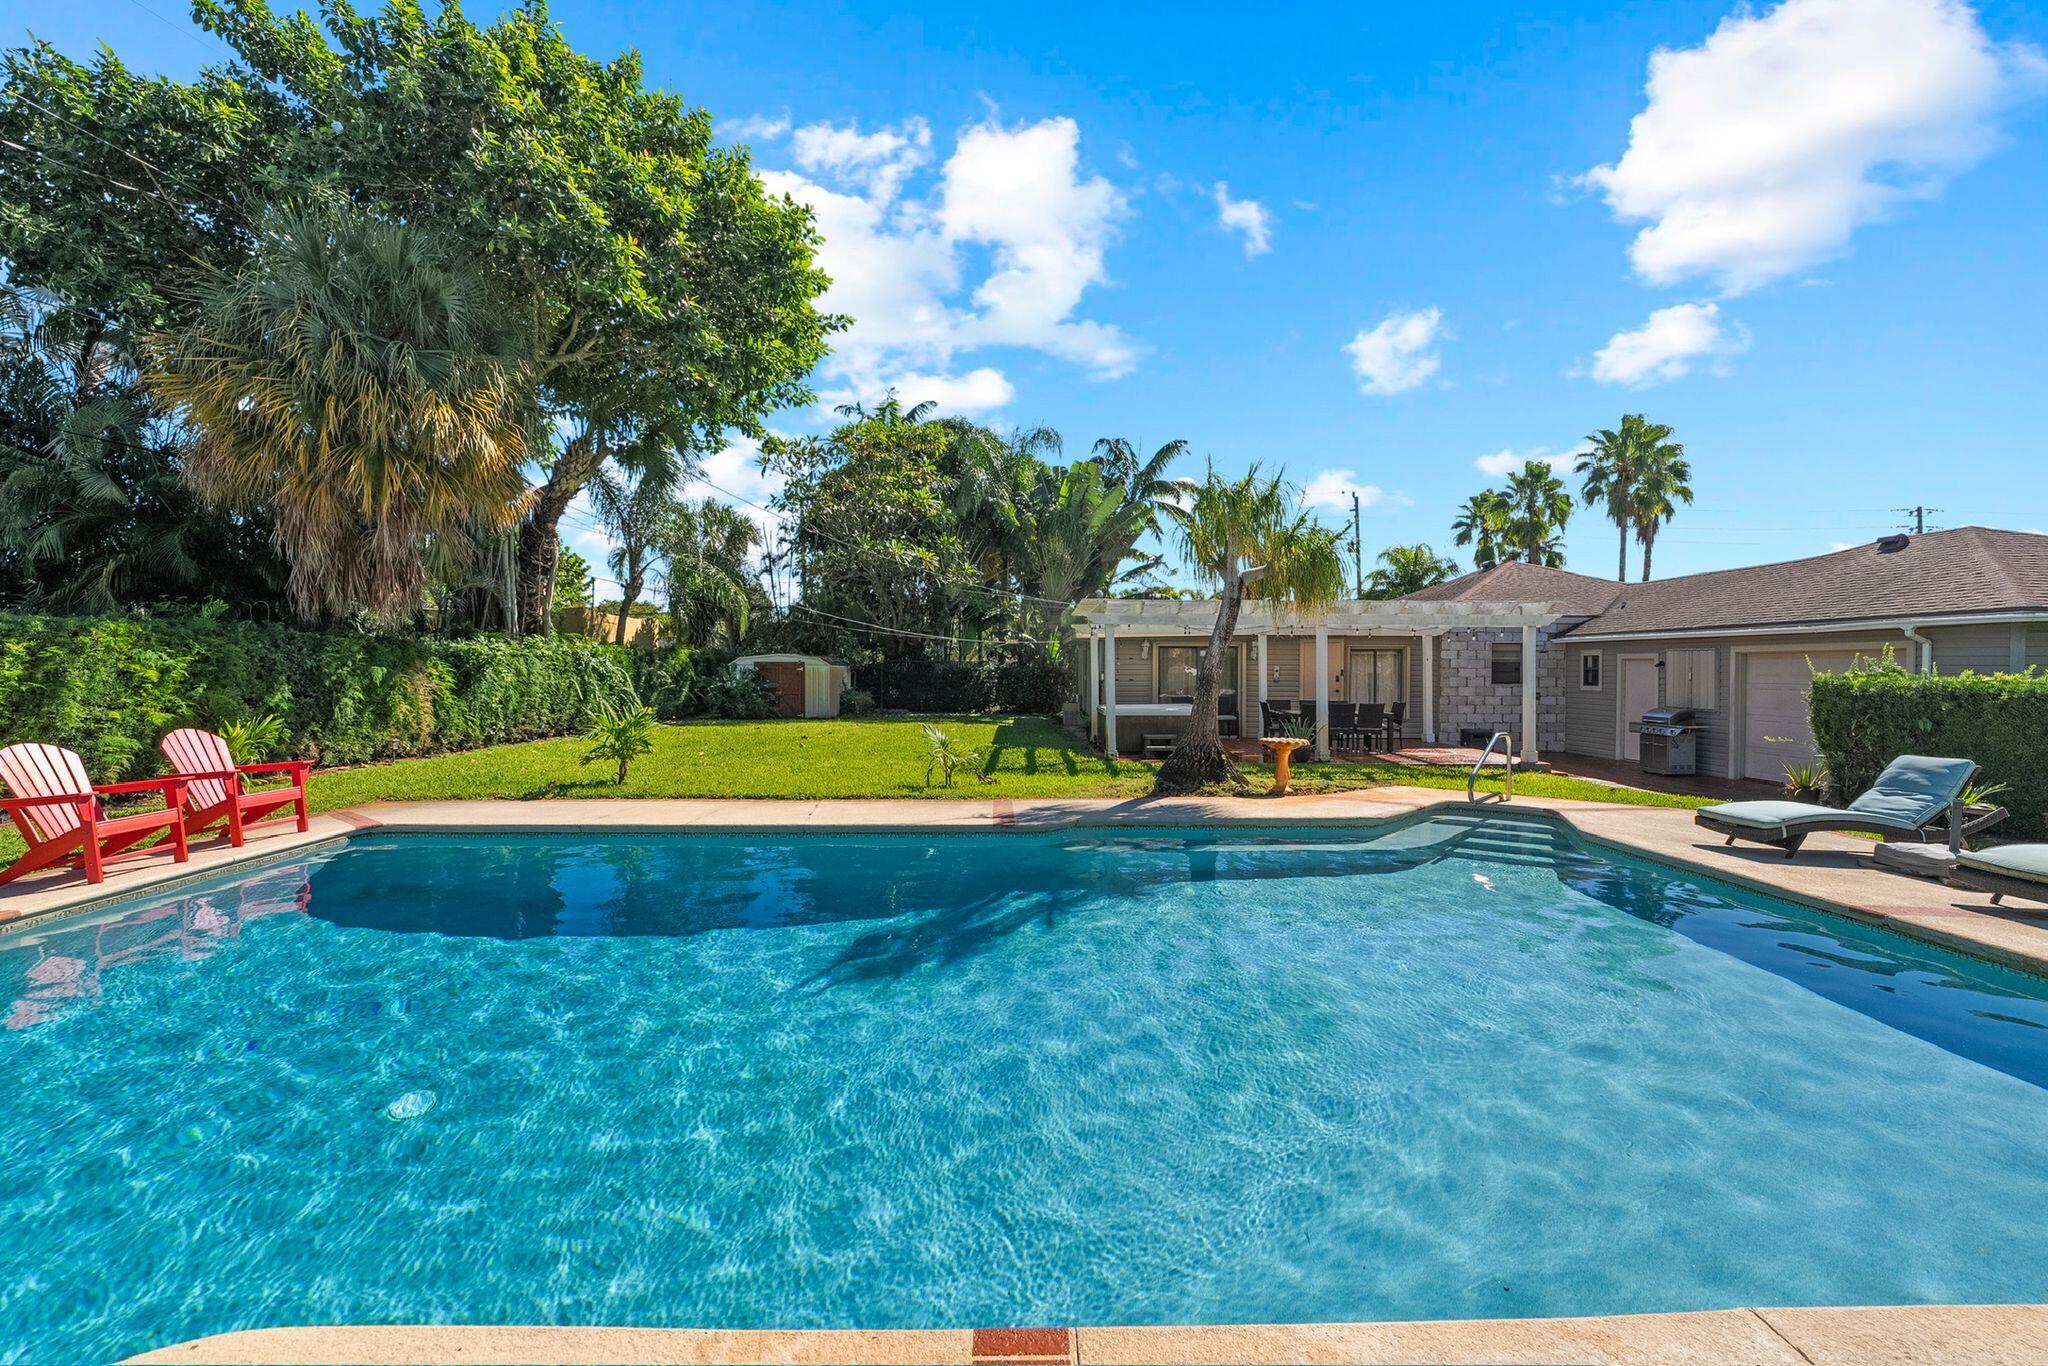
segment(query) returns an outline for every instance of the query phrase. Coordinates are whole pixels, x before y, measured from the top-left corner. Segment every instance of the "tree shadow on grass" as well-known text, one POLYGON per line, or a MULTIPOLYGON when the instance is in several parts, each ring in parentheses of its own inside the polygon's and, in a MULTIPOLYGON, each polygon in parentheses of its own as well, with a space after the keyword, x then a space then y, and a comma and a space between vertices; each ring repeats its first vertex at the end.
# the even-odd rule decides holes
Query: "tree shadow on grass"
POLYGON ((1113 758, 1083 753, 1056 732, 1052 741, 1045 740, 1051 727, 1035 718, 1001 721, 992 737, 982 772, 986 776, 995 777, 1010 752, 1021 751, 1020 766, 1009 770, 1029 777, 1040 773, 1042 765, 1055 764, 1069 777, 1078 778, 1086 774, 1114 778, 1123 771, 1113 758))

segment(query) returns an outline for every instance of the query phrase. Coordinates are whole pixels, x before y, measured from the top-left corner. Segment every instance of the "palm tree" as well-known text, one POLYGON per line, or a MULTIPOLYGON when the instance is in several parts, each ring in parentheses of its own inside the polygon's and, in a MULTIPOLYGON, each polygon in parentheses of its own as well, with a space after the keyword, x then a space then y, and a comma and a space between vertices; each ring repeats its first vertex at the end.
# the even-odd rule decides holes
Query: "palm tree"
POLYGON ((188 326, 149 338, 146 350, 156 391, 182 408, 199 430, 187 473, 202 496, 220 506, 272 512, 277 540, 290 562, 288 596, 302 616, 332 620, 360 611, 390 621, 419 606, 428 580, 421 552, 429 539, 510 527, 519 520, 526 494, 522 471, 533 408, 530 377, 517 348, 518 332, 478 275, 454 264, 422 230, 354 215, 326 218, 286 212, 267 223, 246 266, 206 276, 188 326))
POLYGON ((1141 456, 1135 445, 1123 438, 1099 438, 1093 446, 1095 458, 1103 463, 1106 473, 1125 487, 1127 503, 1135 515, 1125 528, 1128 532, 1111 564, 1117 564, 1132 556, 1141 537, 1159 531, 1168 512, 1193 493, 1194 485, 1191 481, 1167 477, 1167 469, 1187 451, 1188 443, 1183 439, 1169 440, 1148 456, 1141 456))
POLYGON ((614 637, 617 644, 625 644, 631 611, 646 586, 663 529, 667 524, 675 504, 667 481, 644 471, 629 480, 624 471, 601 470, 591 483, 592 502, 613 547, 608 556, 608 566, 621 587, 621 604, 614 637))
POLYGON ((1155 784, 1155 795, 1186 794, 1217 782, 1240 780, 1218 734, 1218 683, 1245 595, 1312 606, 1336 599, 1346 586, 1346 575, 1337 533, 1316 525, 1279 477, 1266 478, 1256 465, 1234 482, 1211 471, 1182 504, 1167 504, 1182 557, 1193 574, 1221 589, 1218 611, 1208 643, 1198 660, 1188 732, 1162 765, 1155 784))
POLYGON ((695 646, 709 645, 722 634, 726 644, 737 648, 748 630, 753 583, 745 561, 759 541, 756 525, 734 507, 708 499, 699 504, 681 503, 674 505, 657 539, 666 564, 665 587, 671 623, 679 643, 695 646))
POLYGON ((1642 577, 1645 582, 1650 579, 1653 544, 1661 524, 1670 520, 1678 502, 1690 504, 1693 498, 1689 464, 1682 456, 1682 445, 1666 443, 1651 451, 1640 468, 1631 502, 1634 529, 1643 551, 1642 577))
POLYGON ((1531 460, 1510 478, 1504 496, 1511 509, 1506 540, 1526 563, 1558 567, 1563 563, 1561 536, 1574 507, 1564 482, 1547 463, 1531 460))
POLYGON ((1390 546, 1380 552, 1378 559, 1380 566, 1368 576, 1366 598, 1382 600, 1401 597, 1455 577, 1460 571, 1455 561, 1437 555, 1428 544, 1390 546))
POLYGON ((1477 569, 1491 568, 1500 561, 1513 511, 1505 495, 1497 490, 1485 490, 1468 498, 1452 525, 1456 545, 1474 545, 1474 564, 1477 569))
POLYGON ((1619 529, 1618 581, 1626 580, 1626 552, 1631 527, 1635 519, 1633 499, 1639 472, 1666 450, 1674 455, 1682 453, 1682 446, 1669 441, 1674 429, 1666 425, 1648 422, 1640 413, 1624 415, 1618 429, 1601 429, 1586 437, 1591 447, 1579 460, 1574 470, 1583 477, 1582 494, 1587 504, 1604 503, 1608 515, 1619 529))

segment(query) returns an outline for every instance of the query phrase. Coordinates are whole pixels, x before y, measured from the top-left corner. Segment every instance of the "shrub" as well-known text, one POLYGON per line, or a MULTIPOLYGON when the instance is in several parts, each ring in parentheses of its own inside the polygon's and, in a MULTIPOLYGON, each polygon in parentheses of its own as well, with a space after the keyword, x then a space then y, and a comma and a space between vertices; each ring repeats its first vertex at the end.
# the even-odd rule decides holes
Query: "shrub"
POLYGON ((876 709, 876 700, 871 694, 858 688, 848 687, 842 691, 839 701, 840 713, 847 716, 864 716, 872 714, 876 709))
POLYGON ((654 747, 652 741, 656 720, 654 712, 636 701, 625 705, 605 705, 594 710, 585 737, 590 743, 582 760, 584 764, 607 762, 616 764, 616 783, 623 785, 627 778, 630 764, 636 758, 652 752, 654 747))
POLYGON ((776 714, 777 696, 764 678, 753 668, 735 673, 728 667, 703 679, 697 691, 702 714, 723 719, 760 720, 776 714))
POLYGON ((1045 716, 1059 712, 1072 691, 1072 673, 1054 662, 1031 659, 981 663, 908 659, 878 661, 855 668, 855 684, 885 707, 928 713, 975 713, 992 711, 1045 716))
POLYGON ((1890 760, 1905 753, 1970 758, 1982 767, 1981 781, 2006 785, 2000 800, 2013 813, 1998 835, 2034 839, 2048 832, 2048 677, 2037 673, 1922 675, 1888 664, 1873 664, 1835 675, 1816 675, 1809 695, 1815 742, 1839 793, 1850 797, 1864 790, 1890 760))
POLYGON ((275 749, 331 765, 574 733, 594 708, 634 700, 626 651, 577 637, 510 639, 491 635, 452 641, 407 636, 325 632, 208 618, 59 618, 0 613, 0 743, 37 739, 77 749, 99 782, 147 776, 160 768, 156 743, 163 733, 182 724, 215 729, 275 713, 283 722, 275 749))

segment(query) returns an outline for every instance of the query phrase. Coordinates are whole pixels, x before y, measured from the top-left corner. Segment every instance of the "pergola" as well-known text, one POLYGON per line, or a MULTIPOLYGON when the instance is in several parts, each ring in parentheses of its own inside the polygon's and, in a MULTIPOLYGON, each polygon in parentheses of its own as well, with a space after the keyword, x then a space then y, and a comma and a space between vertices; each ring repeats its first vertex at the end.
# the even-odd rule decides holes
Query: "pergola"
MULTIPOLYGON (((1537 632, 1562 616, 1545 603, 1342 601, 1306 610, 1259 600, 1246 600, 1238 616, 1237 635, 1257 638, 1259 654, 1258 701, 1267 702, 1269 638, 1277 635, 1313 636, 1315 644, 1316 753, 1321 760, 1329 758, 1329 640, 1331 636, 1416 637, 1420 642, 1423 686, 1420 715, 1425 740, 1435 743, 1435 644, 1448 631, 1464 629, 1518 629, 1522 640, 1520 757, 1532 764, 1537 758, 1537 632)), ((1072 619, 1075 631, 1089 640, 1088 713, 1091 735, 1101 717, 1104 733, 1114 737, 1117 708, 1114 687, 1102 688, 1104 658, 1114 663, 1118 635, 1134 637, 1187 636, 1206 638, 1214 627, 1220 604, 1215 600, 1097 599, 1077 603, 1072 619)))

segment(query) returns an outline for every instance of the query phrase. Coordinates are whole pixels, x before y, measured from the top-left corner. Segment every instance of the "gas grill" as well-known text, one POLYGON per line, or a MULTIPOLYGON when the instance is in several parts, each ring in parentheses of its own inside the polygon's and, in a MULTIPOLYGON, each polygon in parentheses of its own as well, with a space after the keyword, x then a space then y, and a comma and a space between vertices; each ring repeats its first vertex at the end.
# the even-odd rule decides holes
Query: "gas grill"
POLYGON ((1673 776, 1694 775, 1697 771, 1697 738, 1700 727, 1693 723, 1694 710, 1680 707, 1658 707, 1647 710, 1639 720, 1630 724, 1630 730, 1640 737, 1640 768, 1646 773, 1673 776))

